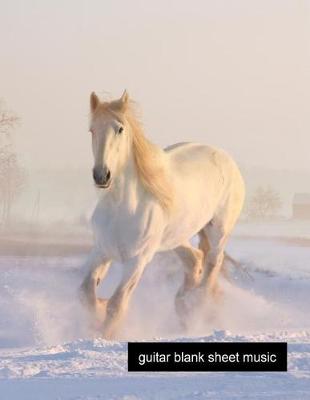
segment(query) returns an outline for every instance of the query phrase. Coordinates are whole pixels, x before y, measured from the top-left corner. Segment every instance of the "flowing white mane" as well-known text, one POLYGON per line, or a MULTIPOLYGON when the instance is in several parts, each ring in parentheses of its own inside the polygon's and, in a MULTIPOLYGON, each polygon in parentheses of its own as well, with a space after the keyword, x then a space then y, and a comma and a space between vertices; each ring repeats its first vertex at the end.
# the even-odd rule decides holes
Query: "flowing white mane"
POLYGON ((142 125, 137 116, 134 102, 128 101, 125 106, 118 101, 100 103, 95 112, 96 113, 112 113, 122 120, 126 119, 130 126, 132 134, 132 148, 134 160, 137 172, 142 184, 147 191, 156 197, 159 202, 164 209, 167 210, 171 209, 173 202, 173 192, 169 183, 167 172, 165 166, 165 158, 162 150, 147 139, 144 134, 142 125))

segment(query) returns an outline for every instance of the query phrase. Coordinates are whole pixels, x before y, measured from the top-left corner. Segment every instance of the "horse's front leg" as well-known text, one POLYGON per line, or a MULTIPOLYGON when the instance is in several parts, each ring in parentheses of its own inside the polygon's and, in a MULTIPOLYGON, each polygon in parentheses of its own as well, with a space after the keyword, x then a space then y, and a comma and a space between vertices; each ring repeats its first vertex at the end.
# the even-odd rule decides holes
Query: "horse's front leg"
POLYGON ((138 256, 131 259, 126 262, 123 267, 123 274, 121 282, 110 299, 108 300, 106 313, 106 317, 103 328, 103 334, 105 338, 110 339, 114 337, 127 311, 130 300, 134 290, 140 280, 146 265, 146 260, 138 256))
POLYGON ((85 275, 84 279, 80 287, 80 297, 83 303, 86 304, 90 311, 95 313, 99 320, 103 320, 105 316, 107 301, 106 299, 97 298, 96 293, 96 288, 99 284, 105 277, 108 271, 111 264, 111 260, 102 256, 93 249, 84 267, 85 275))

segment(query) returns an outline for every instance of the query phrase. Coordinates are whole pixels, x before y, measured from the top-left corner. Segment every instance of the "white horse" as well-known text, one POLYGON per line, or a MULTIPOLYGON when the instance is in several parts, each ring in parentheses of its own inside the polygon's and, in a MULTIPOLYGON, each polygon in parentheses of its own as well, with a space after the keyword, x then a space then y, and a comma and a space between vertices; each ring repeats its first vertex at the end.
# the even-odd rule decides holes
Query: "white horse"
POLYGON ((140 279, 146 266, 152 259, 156 252, 174 249, 182 260, 185 268, 184 281, 176 296, 176 306, 179 316, 184 315, 186 294, 195 288, 199 288, 204 297, 215 292, 217 287, 217 281, 223 260, 226 241, 234 226, 242 208, 245 193, 243 180, 236 164, 224 151, 212 147, 194 143, 177 143, 163 150, 149 141, 144 135, 142 127, 135 114, 133 105, 126 91, 119 100, 108 102, 101 102, 95 93, 91 93, 90 102, 91 113, 90 126, 94 159, 93 176, 96 186, 101 189, 101 195, 92 218, 94 234, 94 246, 86 266, 86 275, 81 287, 83 297, 97 316, 101 318, 104 337, 111 338, 115 336, 128 307, 130 298, 140 279), (96 287, 106 275, 113 260, 123 263, 123 272, 121 282, 110 299, 99 299, 96 295, 96 287), (200 239, 199 248, 192 247, 190 240, 197 233, 200 239))

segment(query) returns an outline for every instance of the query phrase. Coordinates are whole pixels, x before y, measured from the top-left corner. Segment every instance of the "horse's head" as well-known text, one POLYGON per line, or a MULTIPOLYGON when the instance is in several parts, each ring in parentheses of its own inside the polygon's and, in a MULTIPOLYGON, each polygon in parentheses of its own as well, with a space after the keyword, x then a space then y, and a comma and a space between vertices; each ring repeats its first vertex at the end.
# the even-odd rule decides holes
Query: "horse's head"
POLYGON ((93 178, 97 187, 104 189, 108 189, 112 181, 120 172, 124 166, 128 157, 129 147, 129 126, 126 121, 125 114, 129 101, 129 97, 126 90, 120 99, 109 102, 101 102, 94 92, 91 94, 90 101, 91 116, 90 125, 90 131, 92 135, 92 146, 94 158, 93 178))

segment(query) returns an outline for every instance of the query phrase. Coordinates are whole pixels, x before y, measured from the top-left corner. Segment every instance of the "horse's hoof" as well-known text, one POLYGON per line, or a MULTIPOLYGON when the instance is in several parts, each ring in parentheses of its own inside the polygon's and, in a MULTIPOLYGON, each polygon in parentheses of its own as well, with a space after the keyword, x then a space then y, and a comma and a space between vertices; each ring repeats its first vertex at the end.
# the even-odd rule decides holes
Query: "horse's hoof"
POLYGON ((110 325, 109 323, 104 323, 103 328, 101 331, 102 333, 102 337, 106 340, 112 341, 113 340, 117 340, 118 338, 117 331, 119 330, 115 327, 117 326, 110 325))
POLYGON ((104 331, 103 332, 102 336, 103 338, 104 339, 108 341, 111 341, 116 340, 116 336, 110 333, 108 333, 104 331))

